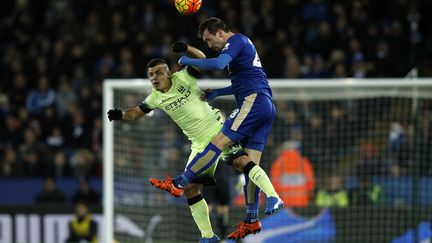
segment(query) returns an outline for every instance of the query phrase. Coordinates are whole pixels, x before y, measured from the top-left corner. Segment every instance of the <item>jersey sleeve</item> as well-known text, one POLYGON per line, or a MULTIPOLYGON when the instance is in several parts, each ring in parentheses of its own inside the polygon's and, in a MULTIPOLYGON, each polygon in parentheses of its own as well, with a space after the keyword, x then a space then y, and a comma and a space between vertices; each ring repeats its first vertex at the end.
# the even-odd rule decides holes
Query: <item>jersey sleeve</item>
POLYGON ((226 54, 230 55, 233 59, 237 56, 244 47, 245 44, 241 37, 237 35, 233 35, 233 36, 229 38, 227 42, 221 52, 221 54, 226 54))
POLYGON ((140 108, 142 112, 147 113, 151 112, 153 110, 147 103, 143 102, 139 105, 139 109, 140 108))
POLYGON ((139 105, 139 107, 143 112, 147 113, 154 109, 157 109, 158 107, 157 103, 156 102, 156 98, 153 92, 148 96, 147 96, 145 100, 139 105))

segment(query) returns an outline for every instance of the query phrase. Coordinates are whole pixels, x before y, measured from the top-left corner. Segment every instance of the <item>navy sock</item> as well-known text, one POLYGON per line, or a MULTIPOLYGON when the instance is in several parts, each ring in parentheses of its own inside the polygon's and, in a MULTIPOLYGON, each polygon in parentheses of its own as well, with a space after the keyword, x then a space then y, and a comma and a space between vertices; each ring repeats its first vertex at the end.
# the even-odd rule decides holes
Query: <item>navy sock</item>
POLYGON ((247 212, 246 217, 244 221, 249 223, 253 223, 259 220, 259 200, 260 188, 253 184, 253 183, 245 173, 245 182, 244 190, 247 209, 246 214, 247 212), (248 194, 253 192, 253 196, 248 194))
POLYGON ((253 223, 259 220, 258 209, 256 210, 249 210, 248 208, 247 212, 246 217, 244 221, 249 223, 253 223))
POLYGON ((179 188, 184 188, 188 185, 189 181, 187 178, 182 175, 180 176, 176 177, 178 178, 173 179, 173 182, 174 186, 178 187, 179 188))

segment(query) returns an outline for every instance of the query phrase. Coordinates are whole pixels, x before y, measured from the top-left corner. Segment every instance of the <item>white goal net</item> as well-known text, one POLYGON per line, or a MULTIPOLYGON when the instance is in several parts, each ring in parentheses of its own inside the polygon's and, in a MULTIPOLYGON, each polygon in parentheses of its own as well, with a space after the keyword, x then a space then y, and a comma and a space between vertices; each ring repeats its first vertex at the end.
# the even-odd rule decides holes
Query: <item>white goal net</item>
MULTIPOLYGON (((295 200, 285 199, 288 208, 273 216, 264 217, 261 209, 260 216, 263 220, 263 231, 259 234, 247 237, 246 242, 416 242, 430 238, 432 192, 432 79, 342 79, 338 80, 270 80, 277 109, 277 116, 262 158, 261 166, 268 172, 277 188, 289 192, 290 178, 289 169, 274 167, 285 165, 275 162, 287 144, 310 160, 313 174, 305 204, 301 205, 290 205, 295 200)), ((161 111, 154 111, 139 120, 132 122, 109 122, 105 113, 112 108, 128 109, 139 105, 152 90, 149 80, 104 80, 104 218, 106 243, 115 239, 120 242, 196 242, 200 235, 190 214, 185 198, 176 199, 152 187, 148 182, 149 177, 163 178, 167 174, 176 176, 183 170, 189 154, 190 144, 176 125, 161 111)), ((245 211, 241 204, 241 196, 235 188, 238 176, 233 173, 230 180, 232 185, 229 225, 233 225, 242 219, 245 211)), ((211 104, 229 114, 236 106, 233 96, 217 97, 211 104)), ((198 83, 202 89, 229 86, 229 80, 205 80, 198 83)), ((263 200, 262 207, 267 203, 263 200)))

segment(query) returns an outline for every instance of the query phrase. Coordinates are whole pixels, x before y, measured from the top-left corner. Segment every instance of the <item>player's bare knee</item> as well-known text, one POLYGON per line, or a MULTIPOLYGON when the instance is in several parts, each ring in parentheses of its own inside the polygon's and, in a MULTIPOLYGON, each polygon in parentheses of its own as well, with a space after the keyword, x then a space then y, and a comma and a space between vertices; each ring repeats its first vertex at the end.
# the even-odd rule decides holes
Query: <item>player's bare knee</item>
POLYGON ((217 147, 222 150, 233 144, 233 141, 221 132, 218 132, 214 138, 212 139, 212 143, 217 147))
POLYGON ((189 183, 185 189, 184 193, 186 198, 191 198, 196 196, 200 194, 201 186, 201 185, 191 183, 190 185, 189 183))
POLYGON ((232 161, 232 164, 235 169, 241 172, 243 172, 244 167, 250 162, 250 160, 246 153, 245 155, 238 157, 232 161))

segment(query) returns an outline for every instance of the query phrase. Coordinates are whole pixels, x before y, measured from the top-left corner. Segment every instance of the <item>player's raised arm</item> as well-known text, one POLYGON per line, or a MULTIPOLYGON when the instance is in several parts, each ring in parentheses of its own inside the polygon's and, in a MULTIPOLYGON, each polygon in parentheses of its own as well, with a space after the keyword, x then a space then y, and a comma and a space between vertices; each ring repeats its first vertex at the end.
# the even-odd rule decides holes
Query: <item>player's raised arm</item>
POLYGON ((147 108, 144 103, 139 106, 129 109, 123 111, 119 109, 111 109, 107 112, 108 116, 109 121, 117 120, 134 121, 139 119, 147 113, 151 111, 152 109, 147 108))
MULTIPOLYGON (((182 42, 176 42, 172 47, 172 51, 178 53, 185 52, 190 56, 194 58, 201 59, 205 59, 206 57, 206 55, 200 50, 195 47, 192 46, 182 42)), ((191 67, 197 71, 201 72, 202 70, 202 69, 193 65, 190 65, 191 67)))
POLYGON ((183 42, 176 42, 172 47, 173 52, 179 53, 181 52, 185 52, 190 56, 194 58, 198 58, 201 59, 206 58, 206 55, 200 50, 194 47, 183 42))
POLYGON ((222 70, 232 61, 232 57, 228 54, 222 54, 215 58, 203 59, 197 59, 191 58, 187 56, 183 56, 179 59, 178 63, 182 65, 190 65, 206 70, 222 70))

